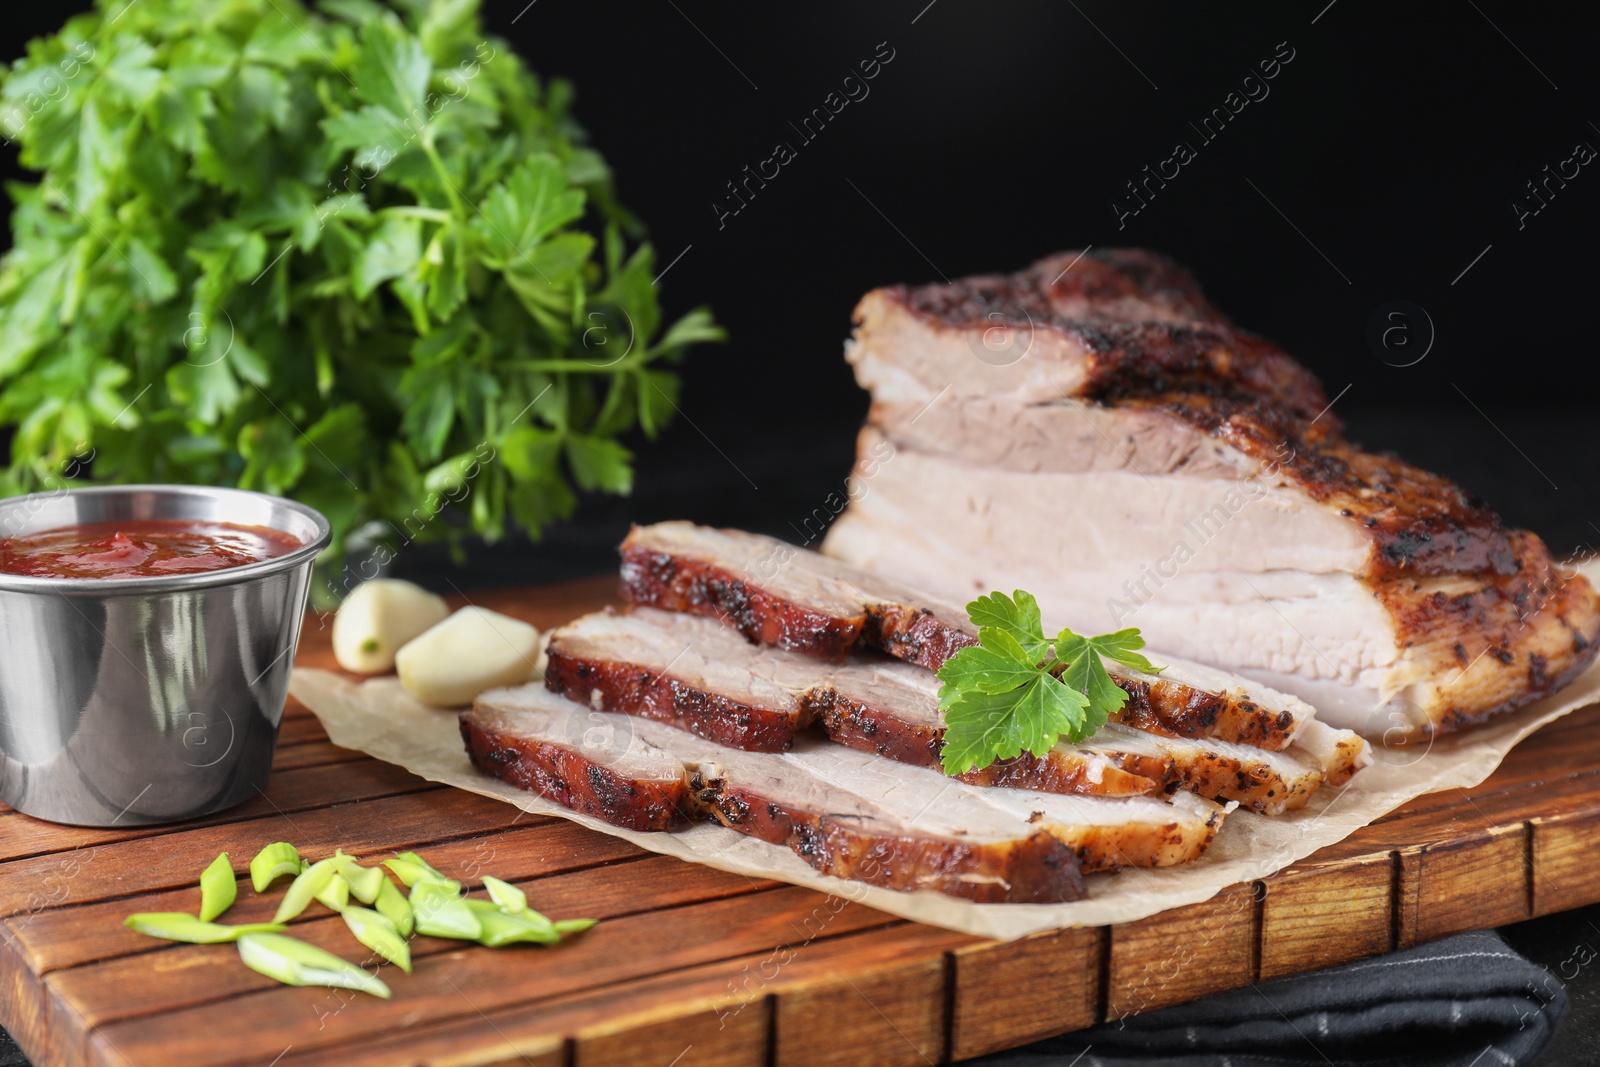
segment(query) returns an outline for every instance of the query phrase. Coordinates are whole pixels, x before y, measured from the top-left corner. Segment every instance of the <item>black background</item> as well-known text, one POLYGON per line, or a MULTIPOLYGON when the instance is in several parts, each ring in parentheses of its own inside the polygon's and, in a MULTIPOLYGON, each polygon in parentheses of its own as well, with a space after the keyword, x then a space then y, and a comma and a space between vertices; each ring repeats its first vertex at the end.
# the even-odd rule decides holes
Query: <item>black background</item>
MULTIPOLYGON (((651 226, 669 315, 708 302, 732 334, 728 345, 698 349, 687 368, 682 418, 658 444, 641 446, 639 485, 630 501, 592 500, 536 553, 519 544, 476 556, 493 567, 465 580, 530 578, 604 567, 626 521, 681 516, 790 534, 843 482, 866 401, 840 356, 855 299, 875 285, 1014 269, 1056 249, 1136 243, 1189 263, 1216 302, 1239 323, 1279 342, 1320 374, 1356 438, 1452 476, 1564 552, 1599 544, 1593 406, 1600 161, 1585 168, 1521 226, 1511 204, 1584 141, 1599 148, 1594 5, 1516 5, 1501 0, 1395 5, 1347 0, 1202 6, 957 0, 742 5, 681 0, 491 0, 484 18, 544 75, 570 78, 578 88, 578 115, 618 173, 621 196, 651 226), (1373 313, 1394 299, 1423 307, 1436 333, 1427 357, 1409 368, 1387 365, 1366 339, 1373 313), (1209 144, 1192 129, 1283 43, 1295 56, 1209 144), (1183 139, 1198 155, 1121 230, 1112 202, 1183 139), (894 57, 810 143, 793 128, 884 43, 894 57), (719 221, 713 202, 784 140, 798 155, 737 214, 719 221)), ((9 7, 3 52, 59 25, 73 4, 9 7)), ((422 572, 439 561, 412 555, 402 568, 422 572)), ((1425 344, 1426 326, 1415 322, 1411 354, 1425 344)))

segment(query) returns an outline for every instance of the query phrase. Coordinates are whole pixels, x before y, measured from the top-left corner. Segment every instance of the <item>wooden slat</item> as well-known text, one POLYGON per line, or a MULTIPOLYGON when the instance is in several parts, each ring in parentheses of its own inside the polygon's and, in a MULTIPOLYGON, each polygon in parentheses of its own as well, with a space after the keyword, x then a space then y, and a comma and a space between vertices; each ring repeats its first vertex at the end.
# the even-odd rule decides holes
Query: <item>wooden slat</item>
POLYGON ((821 1063, 850 1067, 913 1067, 942 1060, 946 968, 941 957, 931 956, 918 959, 893 961, 875 966, 852 962, 847 973, 834 974, 826 981, 783 995, 776 1006, 774 1063, 782 1067, 799 1067, 821 1063))
MULTIPOLYGON (((1003 945, 906 922, 805 890, 681 863, 559 820, 534 818, 498 802, 434 786, 330 744, 314 716, 290 701, 267 795, 209 820, 170 827, 99 831, 48 826, 0 807, 0 1017, 41 1067, 207 1063, 320 1067, 657 1064, 751 1067, 814 1062, 927 1063, 970 1057, 1130 1013, 1451 933, 1600 900, 1588 859, 1600 841, 1600 709, 1589 709, 1534 734, 1480 786, 1424 797, 1263 882, 1233 887, 1212 901, 1107 929, 1058 931, 1003 945), (414 846, 471 884, 485 872, 515 880, 547 912, 602 916, 600 927, 554 948, 487 949, 418 937, 415 975, 393 974, 394 1001, 275 985, 240 966, 231 946, 163 945, 120 926, 130 911, 193 909, 198 872, 224 848, 240 873, 262 843, 292 840, 315 857, 337 846, 368 857, 414 846)), ((605 580, 471 598, 544 627, 600 606, 615 587, 605 580)), ((318 908, 294 924, 295 934, 356 958, 343 922, 318 908)), ((307 624, 297 663, 332 667, 326 629, 307 624)), ((282 890, 257 898, 245 884, 229 921, 267 918, 282 890)))
MULTIPOLYGON (((52 999, 65 1005, 90 1027, 221 1001, 244 994, 278 988, 272 980, 239 966, 235 953, 212 946, 172 944, 138 954, 71 968, 45 977, 52 999)), ((645 861, 546 875, 524 886, 534 893, 533 904, 561 916, 609 919, 638 912, 641 891, 666 875, 682 875, 680 860, 663 863, 645 861)), ((701 903, 749 893, 770 891, 774 887, 720 871, 707 876, 681 878, 676 893, 652 897, 651 906, 668 907, 678 903, 701 903)), ((335 953, 365 955, 353 943, 342 919, 319 908, 310 918, 292 925, 294 936, 335 953)), ((411 944, 415 961, 463 949, 460 942, 417 936, 411 944)), ((267 921, 271 913, 263 905, 249 920, 242 913, 238 921, 267 921)), ((407 983, 404 974, 392 976, 398 986, 407 983)))
POLYGON ((13 860, 0 869, 0 917, 26 912, 37 886, 53 886, 54 907, 189 885, 222 850, 247 858, 273 841, 289 839, 310 853, 325 854, 340 846, 353 854, 386 853, 427 841, 506 828, 525 815, 516 808, 455 790, 437 788, 417 793, 235 823, 172 832, 155 837, 126 839, 60 854, 13 860))
POLYGON ((1592 903, 1595 896, 1595 857, 1600 851, 1600 806, 1589 810, 1537 815, 1528 821, 1531 838, 1533 887, 1531 912, 1535 917, 1592 903))
POLYGON ((1208 993, 1244 986, 1255 979, 1256 885, 1231 886, 1205 903, 1178 908, 1135 922, 1109 927, 1110 943, 1106 1017, 1113 1019, 1187 1001, 1208 993))
MULTIPOLYGON (((656 1016, 609 1018, 576 1030, 573 1042, 573 1067, 605 1067, 625 1063, 661 1063, 681 1067, 755 1067, 765 1062, 769 1043, 770 1013, 765 1004, 757 1011, 727 1016, 718 997, 701 1002, 675 1003, 656 1016)), ((607 1001, 608 1014, 617 1006, 607 1001)))
POLYGON ((951 1026, 951 1058, 966 1059, 1088 1026, 1099 1021, 1099 988, 1106 934, 1098 928, 1076 928, 1035 935, 1005 944, 982 942, 953 951, 954 983, 951 1026), (1008 992, 1038 987, 1051 990, 1049 1003, 1008 992))
POLYGON ((298 716, 284 719, 280 727, 278 743, 284 745, 294 745, 312 742, 327 741, 327 735, 317 718, 306 716, 298 716))
MULTIPOLYGON (((673 902, 724 895, 719 887, 743 888, 752 883, 743 877, 647 854, 616 838, 608 848, 593 840, 585 829, 559 820, 542 820, 493 835, 437 844, 418 843, 434 863, 471 886, 488 869, 514 882, 589 867, 633 861, 638 868, 607 867, 620 893, 659 888, 649 899, 673 902), (684 898, 680 885, 693 885, 703 896, 684 898)), ((172 947, 122 927, 122 919, 134 908, 131 901, 115 900, 67 910, 51 910, 24 921, 14 918, 0 926, 19 942, 31 969, 40 974, 172 947)), ((240 877, 237 902, 228 913, 228 921, 239 923, 268 921, 281 898, 282 882, 260 897, 253 892, 247 877, 240 877)), ((196 885, 136 897, 138 911, 193 910, 198 899, 196 885)), ((529 885, 535 904, 546 904, 543 885, 529 885)), ((756 887, 767 887, 778 883, 758 881, 756 887)))
MULTIPOLYGON (((287 770, 273 774, 264 793, 216 815, 183 823, 184 829, 220 825, 258 818, 287 815, 328 806, 439 788, 399 767, 368 759, 351 763, 342 763, 287 770)), ((62 826, 22 815, 0 820, 0 861, 83 849, 100 844, 171 834, 174 827, 93 828, 62 826)))
POLYGON ((1527 834, 1525 825, 1518 823, 1480 829, 1449 841, 1400 850, 1396 947, 1406 947, 1464 929, 1497 926, 1527 918, 1530 914, 1531 886, 1528 880, 1527 834))
MULTIPOLYGON (((839 973, 860 964, 868 968, 904 959, 931 957, 976 941, 969 937, 905 922, 893 922, 870 929, 829 934, 781 945, 773 949, 610 985, 602 989, 562 995, 407 1029, 404 1034, 312 1051, 293 1050, 280 1061, 280 1067, 367 1067, 455 1063, 515 1063, 519 1049, 544 1047, 554 1035, 571 1034, 576 1063, 647 1063, 665 1066, 682 1053, 684 1062, 750 1065, 766 1064, 775 1004, 820 984, 835 982, 839 973), (603 1036, 606 1047, 632 1050, 625 1059, 601 1060, 585 1046, 603 1036), (474 1056, 463 1051, 487 1026, 496 1036, 474 1056), (665 1034, 657 1028, 675 1021, 665 1034)), ((842 1020, 828 1019, 825 1024, 843 1036, 842 1020)))
POLYGON ((304 767, 363 760, 367 758, 364 754, 354 750, 340 748, 328 741, 313 741, 291 746, 279 746, 276 751, 273 766, 273 773, 304 767))
POLYGON ((1396 863, 1390 853, 1381 852, 1332 864, 1298 863, 1264 882, 1258 975, 1262 979, 1270 979, 1381 953, 1393 949, 1392 902, 1396 884, 1396 863))
MULTIPOLYGON (((171 1067, 229 1062, 269 1062, 289 1047, 307 1049, 363 1040, 403 1025, 477 1013, 542 996, 600 986, 785 944, 822 903, 821 893, 786 886, 742 896, 610 920, 554 951, 467 948, 445 953, 412 975, 394 979, 397 997, 387 1001, 335 991, 276 987, 100 1028, 109 1046, 135 1062, 165 1063, 171 1067), (306 1026, 307 1018, 322 1025, 316 1029, 306 1026)), ((832 920, 838 932, 895 921, 890 917, 858 905, 848 905, 832 920)))

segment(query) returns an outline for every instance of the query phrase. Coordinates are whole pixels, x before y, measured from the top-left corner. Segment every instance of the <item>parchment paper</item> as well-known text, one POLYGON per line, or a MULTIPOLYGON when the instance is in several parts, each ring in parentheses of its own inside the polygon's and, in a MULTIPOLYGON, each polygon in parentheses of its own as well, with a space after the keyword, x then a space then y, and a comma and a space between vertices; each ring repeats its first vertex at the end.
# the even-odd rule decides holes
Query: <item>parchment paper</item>
POLYGON ((1227 886, 1262 878, 1342 838, 1422 793, 1473 786, 1485 779, 1518 741, 1540 727, 1572 711, 1600 701, 1600 662, 1558 694, 1467 733, 1440 738, 1423 751, 1378 752, 1378 760, 1340 790, 1320 789, 1303 810, 1269 818, 1238 809, 1228 816, 1211 847, 1199 861, 1165 869, 1130 869, 1087 877, 1089 898, 1065 904, 978 904, 930 892, 902 893, 820 875, 787 848, 753 839, 713 823, 699 823, 676 833, 647 833, 620 829, 478 772, 466 757, 454 712, 429 709, 409 699, 393 676, 354 683, 332 672, 301 668, 294 670, 289 691, 316 714, 334 743, 401 766, 423 778, 503 800, 531 813, 560 817, 632 842, 644 849, 733 872, 807 886, 910 919, 979 936, 1008 940, 1049 929, 1133 921, 1170 908, 1205 901, 1227 886))

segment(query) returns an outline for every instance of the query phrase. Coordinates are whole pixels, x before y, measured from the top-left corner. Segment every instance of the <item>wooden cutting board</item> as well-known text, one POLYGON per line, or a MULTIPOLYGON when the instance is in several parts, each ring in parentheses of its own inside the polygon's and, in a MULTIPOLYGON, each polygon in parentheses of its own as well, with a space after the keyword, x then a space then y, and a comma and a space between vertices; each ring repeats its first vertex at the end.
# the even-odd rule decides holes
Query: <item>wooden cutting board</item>
MULTIPOLYGON (((57 827, 0 807, 0 1018, 39 1067, 86 1064, 360 1067, 371 1063, 559 1067, 809 1064, 920 1065, 973 1056, 1229 988, 1379 953, 1466 929, 1491 927, 1600 900, 1591 860, 1600 841, 1600 706, 1575 713, 1528 738, 1482 786, 1427 796, 1265 881, 1236 886, 1210 901, 1119 926, 1058 931, 1002 945, 906 921, 809 890, 686 864, 570 824, 429 782, 330 743, 306 708, 290 702, 268 790, 220 816, 172 827, 104 830, 57 827), (493 950, 425 937, 414 941, 415 974, 385 970, 394 998, 279 986, 243 967, 232 946, 169 945, 129 932, 120 923, 132 911, 196 910, 198 872, 224 849, 241 871, 259 847, 282 838, 316 855, 338 848, 373 858, 412 847, 468 883, 488 872, 521 885, 535 907, 558 916, 596 916, 602 923, 559 947, 493 950)), ((613 579, 477 596, 473 601, 547 627, 612 600, 613 579)), ((358 949, 339 918, 314 906, 292 932, 353 959, 358 949)), ((256 897, 245 878, 227 922, 264 921, 280 893, 256 897)), ((332 667, 327 628, 309 619, 297 662, 332 667)))

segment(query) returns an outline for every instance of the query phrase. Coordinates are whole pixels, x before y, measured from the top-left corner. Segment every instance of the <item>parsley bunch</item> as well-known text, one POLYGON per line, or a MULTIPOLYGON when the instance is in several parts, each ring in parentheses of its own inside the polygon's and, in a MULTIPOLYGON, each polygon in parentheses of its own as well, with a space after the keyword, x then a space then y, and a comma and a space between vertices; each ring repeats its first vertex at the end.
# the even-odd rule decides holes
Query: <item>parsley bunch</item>
POLYGON ((637 426, 653 437, 674 414, 680 381, 671 369, 689 345, 723 336, 703 309, 662 330, 651 247, 628 245, 638 226, 613 197, 610 172, 569 113, 573 90, 564 82, 541 83, 501 41, 481 34, 476 0, 324 0, 312 9, 294 0, 101 0, 96 11, 70 19, 56 36, 34 41, 0 82, 0 133, 41 180, 10 186, 14 245, 0 264, 0 434, 12 432, 0 493, 53 488, 86 469, 96 481, 228 484, 301 498, 331 518, 337 547, 361 526, 388 543, 505 535, 509 517, 531 534, 574 508, 576 488, 626 494, 632 485, 631 452, 617 439, 637 426))
POLYGON ((1090 736, 1121 708, 1128 695, 1111 679, 1101 657, 1152 673, 1159 671, 1139 651, 1145 643, 1135 627, 1088 638, 1065 628, 1051 642, 1045 638, 1039 606, 1033 595, 1019 589, 1010 597, 998 591, 967 604, 968 615, 979 628, 979 644, 962 649, 939 668, 939 704, 947 722, 941 759, 945 773, 956 775, 1028 752, 1043 757, 1062 736, 1076 743, 1090 736))

